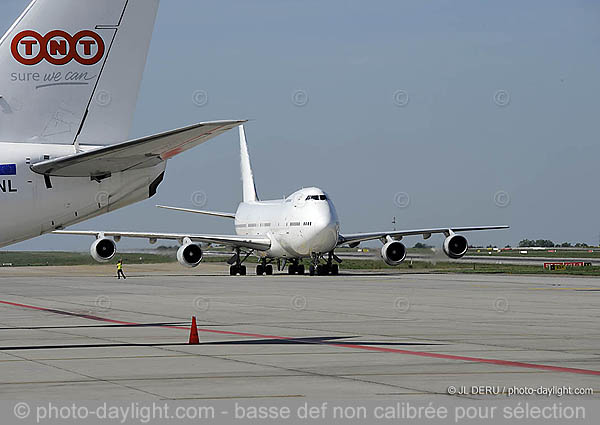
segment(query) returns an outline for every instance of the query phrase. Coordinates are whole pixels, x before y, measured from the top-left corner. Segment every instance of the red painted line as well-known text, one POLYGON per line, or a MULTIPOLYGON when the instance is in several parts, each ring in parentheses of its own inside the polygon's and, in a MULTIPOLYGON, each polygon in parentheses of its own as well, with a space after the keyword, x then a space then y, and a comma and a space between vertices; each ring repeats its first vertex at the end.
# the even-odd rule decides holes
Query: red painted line
POLYGON ((5 301, 0 301, 0 304, 8 305, 17 307, 58 314, 76 317, 84 318, 86 319, 100 321, 117 324, 131 325, 135 325, 138 323, 120 321, 101 317, 92 315, 80 314, 68 312, 61 310, 47 308, 11 302, 5 301))
POLYGON ((414 351, 398 349, 339 343, 333 342, 329 342, 325 344, 349 348, 358 348, 370 351, 386 352, 404 354, 450 360, 455 360, 471 362, 492 364, 496 365, 536 369, 549 371, 593 375, 600 375, 600 371, 586 369, 563 367, 513 361, 453 355, 429 352, 414 351))
MULTIPOLYGON (((51 313, 64 315, 109 323, 127 325, 142 325, 139 323, 122 321, 98 316, 85 314, 74 313, 62 310, 40 307, 24 304, 0 300, 0 304, 51 313)), ((228 335, 243 336, 257 338, 265 338, 274 339, 289 340, 292 338, 269 335, 255 334, 240 332, 198 328, 198 332, 214 333, 228 335)), ((185 327, 168 325, 159 325, 158 327, 183 330, 189 331, 189 327, 185 327)))
MULTIPOLYGON (((491 364, 501 366, 525 368, 543 370, 553 372, 558 372, 591 375, 600 375, 600 371, 587 369, 573 368, 505 360, 471 357, 429 352, 407 350, 363 345, 347 343, 329 342, 306 342, 310 344, 315 344, 387 353, 393 353, 448 360, 454 360, 468 362, 491 364)), ((46 308, 0 300, 0 304, 58 314, 117 324, 132 325, 141 325, 141 323, 121 321, 93 315, 81 314, 73 313, 61 310, 46 308)), ((220 330, 205 328, 198 328, 199 333, 200 332, 268 339, 291 340, 293 338, 279 336, 241 332, 220 330)), ((158 325, 161 327, 189 331, 189 327, 174 326, 166 325, 158 325)))

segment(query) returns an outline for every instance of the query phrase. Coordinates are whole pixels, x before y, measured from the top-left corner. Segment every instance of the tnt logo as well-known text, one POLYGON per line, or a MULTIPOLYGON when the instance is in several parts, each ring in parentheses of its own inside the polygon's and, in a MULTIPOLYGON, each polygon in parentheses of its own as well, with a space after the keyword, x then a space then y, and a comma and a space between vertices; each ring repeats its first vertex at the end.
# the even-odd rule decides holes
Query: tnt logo
POLYGON ((36 65, 45 60, 54 65, 64 65, 69 63, 73 60, 83 65, 93 65, 99 62, 104 55, 105 45, 101 36, 93 31, 86 30, 78 32, 73 36, 64 31, 58 30, 52 31, 43 36, 36 32, 28 30, 18 33, 12 41, 11 49, 13 57, 23 65, 36 65))

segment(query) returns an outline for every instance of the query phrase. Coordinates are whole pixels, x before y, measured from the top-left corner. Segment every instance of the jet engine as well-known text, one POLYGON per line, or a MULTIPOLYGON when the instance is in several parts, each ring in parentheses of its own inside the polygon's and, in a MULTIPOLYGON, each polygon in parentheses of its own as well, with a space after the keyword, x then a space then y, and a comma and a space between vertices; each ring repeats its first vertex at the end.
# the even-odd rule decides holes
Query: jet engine
POLYGON ((203 252, 200 246, 196 244, 189 243, 181 246, 177 252, 177 259, 179 263, 183 266, 190 268, 195 267, 199 265, 203 258, 203 252))
POLYGON ((443 251, 449 258, 454 259, 458 259, 463 257, 466 253, 468 249, 468 243, 467 239, 463 236, 458 234, 452 234, 445 239, 443 245, 443 251))
POLYGON ((98 238, 92 245, 90 249, 91 255, 95 261, 100 262, 107 262, 111 260, 115 255, 117 250, 115 242, 109 239, 105 238, 98 238))
POLYGON ((386 243, 381 249, 381 255, 385 263, 391 266, 396 266, 402 263, 406 257, 407 251, 405 245, 400 242, 392 240, 386 243))

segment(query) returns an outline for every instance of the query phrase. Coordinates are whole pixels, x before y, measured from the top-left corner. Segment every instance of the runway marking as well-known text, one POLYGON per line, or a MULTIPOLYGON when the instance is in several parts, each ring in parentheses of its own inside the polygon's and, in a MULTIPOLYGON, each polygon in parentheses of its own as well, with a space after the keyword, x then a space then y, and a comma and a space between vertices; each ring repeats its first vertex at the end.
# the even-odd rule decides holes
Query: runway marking
MULTIPOLYGON (((0 346, 0 351, 44 350, 63 349, 107 348, 130 347, 146 347, 150 348, 154 347, 181 346, 186 346, 190 344, 186 342, 142 343, 134 343, 122 342, 124 343, 76 344, 38 345, 32 345, 0 346)), ((207 346, 218 345, 261 345, 284 344, 313 344, 317 343, 350 338, 351 337, 314 337, 255 339, 249 340, 219 341, 205 342, 201 344, 207 346)), ((425 345, 439 345, 439 344, 403 342, 395 343, 361 342, 357 342, 353 345, 396 345, 400 346, 425 345)))
MULTIPOLYGON (((121 378, 111 379, 111 382, 129 382, 133 381, 140 382, 165 381, 207 380, 220 379, 226 380, 237 379, 262 379, 266 380, 274 378, 293 378, 305 376, 302 372, 291 374, 255 375, 199 375, 180 377, 151 377, 121 378)), ((369 373, 341 374, 333 374, 328 376, 335 377, 357 377, 380 376, 409 376, 413 375, 424 376, 432 375, 437 376, 441 375, 460 376, 465 375, 461 373, 455 373, 451 374, 445 373, 433 373, 369 373)), ((29 381, 3 382, 2 386, 17 386, 37 384, 42 385, 67 384, 87 383, 96 382, 96 379, 76 379, 78 380, 60 381, 53 380, 41 381, 29 381)), ((492 372, 483 371, 470 374, 487 374, 491 373, 504 374, 504 371, 492 372)), ((512 373, 524 373, 522 372, 509 372, 512 373)), ((594 390, 597 394, 600 390, 594 390)), ((526 372, 530 374, 536 372, 526 372)), ((418 393, 408 393, 411 394, 420 394, 418 393)), ((431 393, 422 393, 426 395, 431 393)))
MULTIPOLYGON (((515 361, 474 357, 430 352, 414 351, 410 350, 345 343, 322 341, 312 341, 307 339, 306 343, 344 348, 357 349, 367 351, 387 353, 393 353, 438 359, 489 364, 501 366, 524 368, 542 370, 552 372, 559 372, 600 376, 600 371, 595 370, 555 366, 515 361)), ((137 325, 138 323, 132 322, 128 322, 92 315, 75 313, 62 310, 40 307, 24 304, 0 300, 0 304, 63 315, 83 318, 91 320, 120 324, 137 325)), ((250 337, 255 338, 264 338, 284 340, 290 340, 294 338, 271 335, 257 334, 244 332, 220 330, 205 328, 198 328, 199 332, 250 337)), ((189 331, 189 327, 164 325, 160 327, 183 330, 189 331)))
POLYGON ((86 325, 64 326, 51 326, 9 327, 1 327, 0 331, 7 331, 30 330, 55 330, 64 329, 68 330, 77 329, 96 328, 96 329, 100 328, 104 329, 108 328, 153 327, 169 325, 175 325, 185 323, 180 321, 181 322, 160 322, 154 323, 132 324, 121 324, 99 325, 86 325))
POLYGON ((173 398, 173 400, 218 400, 241 399, 246 399, 269 398, 303 398, 307 396, 303 394, 290 394, 280 395, 274 394, 276 395, 262 395, 240 396, 236 395, 230 396, 222 396, 200 397, 183 397, 173 398))
POLYGON ((584 288, 576 287, 561 287, 555 286, 557 287, 539 287, 527 288, 530 290, 558 290, 585 291, 600 291, 600 289, 592 287, 588 288, 582 287, 584 288))

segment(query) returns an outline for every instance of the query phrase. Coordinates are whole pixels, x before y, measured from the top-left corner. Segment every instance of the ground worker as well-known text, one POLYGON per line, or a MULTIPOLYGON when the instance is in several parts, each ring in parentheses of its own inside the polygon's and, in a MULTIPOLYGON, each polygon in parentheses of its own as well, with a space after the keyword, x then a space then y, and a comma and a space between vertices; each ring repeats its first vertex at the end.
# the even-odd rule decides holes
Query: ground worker
POLYGON ((126 277, 123 271, 123 263, 122 259, 119 259, 118 263, 117 261, 117 279, 118 277, 119 281, 122 276, 124 280, 126 277))

